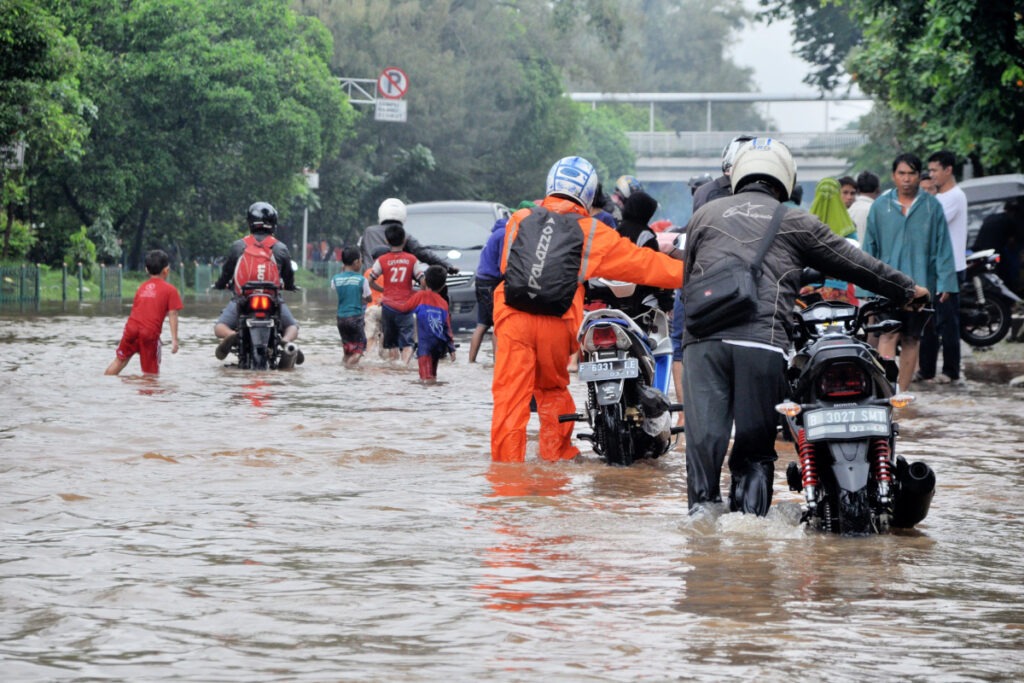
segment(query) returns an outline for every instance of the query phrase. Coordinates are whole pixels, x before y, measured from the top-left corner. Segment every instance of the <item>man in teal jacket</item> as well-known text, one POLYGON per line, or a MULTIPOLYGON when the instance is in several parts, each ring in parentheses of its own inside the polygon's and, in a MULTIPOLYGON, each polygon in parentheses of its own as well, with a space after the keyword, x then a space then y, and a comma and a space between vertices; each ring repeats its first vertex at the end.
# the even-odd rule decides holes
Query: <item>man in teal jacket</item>
MULTIPOLYGON (((896 187, 882 194, 872 205, 868 215, 863 248, 869 254, 912 277, 914 281, 928 288, 932 296, 943 302, 959 291, 952 247, 942 205, 933 195, 919 191, 922 162, 916 155, 905 153, 897 156, 892 165, 892 177, 896 187)), ((901 312, 903 327, 897 332, 880 336, 878 348, 883 357, 895 357, 897 344, 901 345, 898 383, 901 391, 908 390, 918 363, 920 336, 929 314, 914 312, 901 312)))

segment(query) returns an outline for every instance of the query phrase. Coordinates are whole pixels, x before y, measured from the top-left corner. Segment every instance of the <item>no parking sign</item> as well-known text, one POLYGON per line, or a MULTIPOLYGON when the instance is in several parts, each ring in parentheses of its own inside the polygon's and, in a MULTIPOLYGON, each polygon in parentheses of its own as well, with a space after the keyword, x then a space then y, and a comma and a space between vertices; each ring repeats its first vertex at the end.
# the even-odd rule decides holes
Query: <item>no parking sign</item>
POLYGON ((409 83, 408 78, 402 69, 395 67, 386 67, 377 79, 377 91, 380 96, 387 99, 402 99, 407 92, 409 83))

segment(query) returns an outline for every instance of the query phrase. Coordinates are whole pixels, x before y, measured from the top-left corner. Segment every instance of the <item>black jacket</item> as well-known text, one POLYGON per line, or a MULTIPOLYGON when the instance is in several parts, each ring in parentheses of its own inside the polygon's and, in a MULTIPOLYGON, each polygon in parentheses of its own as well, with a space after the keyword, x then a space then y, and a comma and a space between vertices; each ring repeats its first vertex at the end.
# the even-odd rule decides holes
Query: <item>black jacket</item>
MULTIPOLYGON (((901 304, 913 298, 914 282, 910 277, 863 252, 847 240, 836 235, 812 214, 796 209, 789 209, 783 218, 779 231, 764 258, 758 292, 759 298, 758 312, 754 319, 711 335, 707 338, 758 342, 789 350, 793 310, 803 268, 811 267, 825 274, 849 281, 901 304)), ((746 188, 740 193, 708 204, 694 214, 688 226, 684 256, 685 268, 684 283, 699 279, 703 270, 730 256, 736 256, 752 264, 779 201, 766 192, 746 188)), ((683 345, 699 341, 684 328, 683 345)))

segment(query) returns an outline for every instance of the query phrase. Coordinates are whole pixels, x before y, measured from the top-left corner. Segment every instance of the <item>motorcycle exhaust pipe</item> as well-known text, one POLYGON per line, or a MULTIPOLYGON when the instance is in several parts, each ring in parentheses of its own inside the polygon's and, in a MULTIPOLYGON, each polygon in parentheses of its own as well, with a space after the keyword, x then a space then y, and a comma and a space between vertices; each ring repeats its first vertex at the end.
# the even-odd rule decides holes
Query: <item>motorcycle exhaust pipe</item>
POLYGON ((911 528, 921 521, 927 516, 934 493, 936 481, 934 472, 926 463, 919 461, 907 465, 905 460, 899 458, 897 465, 897 479, 900 484, 900 491, 894 506, 891 525, 898 528, 911 528))
POLYGON ((285 370, 293 369, 296 363, 298 352, 298 346, 293 342, 287 342, 282 347, 282 353, 278 365, 278 369, 285 370))

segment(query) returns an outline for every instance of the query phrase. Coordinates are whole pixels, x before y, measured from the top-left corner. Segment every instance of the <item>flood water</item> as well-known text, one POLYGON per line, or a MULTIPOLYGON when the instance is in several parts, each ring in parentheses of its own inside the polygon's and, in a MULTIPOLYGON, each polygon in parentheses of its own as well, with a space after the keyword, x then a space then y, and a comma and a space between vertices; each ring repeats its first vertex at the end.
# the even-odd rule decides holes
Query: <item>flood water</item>
POLYGON ((792 448, 781 442, 774 509, 766 520, 731 513, 693 523, 686 517, 684 464, 681 451, 626 469, 605 467, 584 445, 584 462, 554 464, 492 465, 489 459, 491 361, 486 341, 482 364, 468 365, 464 337, 457 364, 441 364, 438 386, 418 385, 416 369, 370 360, 356 370, 344 370, 330 300, 309 293, 294 305, 307 362, 292 373, 249 373, 223 367, 213 356, 212 324, 221 303, 188 300, 181 321, 182 350, 172 357, 167 344, 160 378, 142 378, 136 358, 120 377, 103 377, 123 327, 128 306, 86 307, 43 315, 0 312, 0 678, 4 681, 328 681, 921 680, 960 681, 1019 680, 1024 676, 1024 392, 979 384, 919 392, 919 403, 902 412, 900 454, 931 464, 939 481, 930 516, 913 532, 870 538, 833 538, 806 531, 797 524, 799 496, 786 490, 783 472, 792 448))

